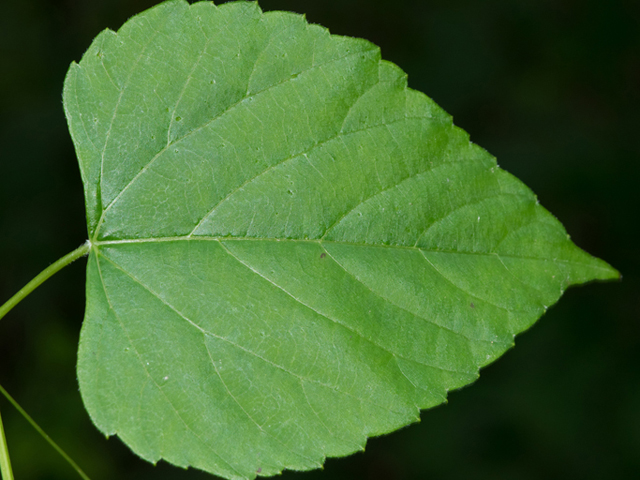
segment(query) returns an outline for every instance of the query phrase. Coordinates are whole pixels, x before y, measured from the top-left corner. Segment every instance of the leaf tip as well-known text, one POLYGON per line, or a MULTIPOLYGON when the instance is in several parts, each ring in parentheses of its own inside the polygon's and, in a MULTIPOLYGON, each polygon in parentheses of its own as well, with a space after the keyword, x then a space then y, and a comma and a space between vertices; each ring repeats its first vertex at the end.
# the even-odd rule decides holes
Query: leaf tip
POLYGON ((604 281, 622 281, 622 275, 620 271, 613 267, 603 260, 596 257, 592 257, 594 261, 593 269, 598 271, 593 274, 592 280, 587 282, 588 283, 595 281, 601 282, 604 281))

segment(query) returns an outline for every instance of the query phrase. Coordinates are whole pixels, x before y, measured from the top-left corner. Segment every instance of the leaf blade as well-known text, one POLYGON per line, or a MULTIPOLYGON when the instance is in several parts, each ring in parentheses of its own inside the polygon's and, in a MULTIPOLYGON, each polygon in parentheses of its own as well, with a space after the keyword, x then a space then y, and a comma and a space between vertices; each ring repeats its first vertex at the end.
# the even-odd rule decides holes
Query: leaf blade
POLYGON ((171 1, 136 16, 117 32, 102 32, 78 65, 73 63, 65 82, 64 103, 83 177, 89 234, 93 244, 88 270, 86 315, 80 343, 78 373, 83 398, 96 425, 107 434, 117 433, 142 458, 198 468, 230 478, 251 478, 291 469, 319 468, 326 457, 345 455, 363 448, 368 436, 386 433, 419 419, 419 410, 444 402, 448 391, 476 380, 479 368, 497 359, 571 284, 618 277, 614 269, 574 247, 560 223, 539 205, 534 194, 518 180, 498 168, 493 157, 473 143, 430 98, 407 88, 406 77, 398 67, 381 59, 378 48, 363 40, 334 36, 296 15, 280 12, 262 14, 256 4, 234 1, 221 6, 171 1))

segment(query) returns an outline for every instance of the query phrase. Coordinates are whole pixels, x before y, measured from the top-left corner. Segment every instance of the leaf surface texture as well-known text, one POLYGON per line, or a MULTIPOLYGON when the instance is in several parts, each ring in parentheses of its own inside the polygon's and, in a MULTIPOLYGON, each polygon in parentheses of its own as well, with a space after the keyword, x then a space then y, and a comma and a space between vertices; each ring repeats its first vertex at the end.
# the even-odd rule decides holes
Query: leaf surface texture
POLYGON ((83 178, 91 249, 87 274, 87 310, 80 343, 78 373, 82 397, 95 424, 107 435, 117 434, 142 458, 202 469, 226 478, 245 478, 320 467, 326 456, 342 456, 363 449, 367 437, 386 433, 418 420, 420 410, 445 402, 447 392, 476 380, 479 368, 495 360, 572 284, 617 277, 615 270, 579 249, 525 185, 498 167, 493 157, 475 145, 429 97, 408 88, 405 73, 381 58, 379 49, 365 40, 336 36, 292 13, 262 13, 256 3, 194 4, 172 0, 132 18, 118 32, 102 31, 78 64, 72 64, 65 82, 64 103, 83 178))

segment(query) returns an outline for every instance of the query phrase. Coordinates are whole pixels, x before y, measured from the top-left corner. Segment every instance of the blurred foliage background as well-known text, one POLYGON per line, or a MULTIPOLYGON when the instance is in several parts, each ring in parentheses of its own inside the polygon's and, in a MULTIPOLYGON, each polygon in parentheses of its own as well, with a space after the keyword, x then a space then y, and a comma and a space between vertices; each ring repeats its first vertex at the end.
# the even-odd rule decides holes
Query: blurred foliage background
MULTIPOLYGON (((261 0, 263 10, 285 9, 307 14, 309 21, 327 26, 334 33, 367 38, 382 47, 383 57, 398 64, 409 74, 409 85, 428 94, 454 117, 455 123, 470 132, 471 139, 497 156, 502 167, 519 177, 537 193, 541 202, 561 220, 578 245, 609 262, 623 273, 623 282, 574 288, 529 331, 517 338, 517 348, 485 370, 474 386, 450 394, 449 404, 423 413, 421 423, 369 442, 365 453, 328 461, 324 471, 283 474, 284 480, 359 479, 640 479, 640 250, 638 243, 640 207, 640 2, 625 0, 261 0)), ((117 29, 129 17, 159 2, 152 0, 3 0, 0 20, 0 302, 7 299, 47 265, 83 243, 86 237, 81 182, 61 103, 62 81, 71 60, 79 60, 95 35, 106 27, 117 29)), ((84 307, 84 261, 79 261, 46 283, 0 322, 0 381, 55 440, 83 467, 92 479, 206 479, 201 472, 180 470, 162 462, 156 467, 136 458, 117 438, 107 440, 95 430, 81 404, 75 372, 75 356, 84 307)), ((16 480, 51 480, 76 478, 76 474, 29 426, 4 399, 0 399, 16 480)))

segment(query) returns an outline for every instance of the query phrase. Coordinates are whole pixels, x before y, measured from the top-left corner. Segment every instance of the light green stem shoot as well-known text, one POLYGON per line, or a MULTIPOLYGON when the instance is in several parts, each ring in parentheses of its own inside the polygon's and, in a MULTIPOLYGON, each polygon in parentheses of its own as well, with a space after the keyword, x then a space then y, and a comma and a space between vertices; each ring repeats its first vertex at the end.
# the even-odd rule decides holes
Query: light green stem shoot
POLYGON ((0 320, 22 300, 45 281, 63 268, 79 258, 88 254, 91 247, 90 243, 88 242, 75 250, 61 258, 44 270, 34 278, 17 293, 7 301, 4 305, 0 306, 0 320))
MULTIPOLYGON (((57 261, 44 270, 27 284, 23 288, 0 307, 0 319, 4 317, 10 311, 21 301, 45 281, 63 268, 79 258, 88 254, 91 247, 91 243, 87 242, 86 243, 57 261)), ((0 391, 43 437, 48 442, 66 459, 84 480, 88 480, 87 476, 68 456, 33 420, 0 385, 0 391)), ((0 471, 2 480, 14 480, 12 471, 4 429, 0 418, 0 471)))
MULTIPOLYGON (((60 446, 56 444, 21 406, 16 401, 0 384, 0 392, 30 424, 71 466, 83 480, 91 480, 84 472, 69 456, 60 446)), ((9 466, 9 474, 5 478, 4 467, 4 463, 0 464, 3 466, 2 480, 13 480, 10 469, 8 454, 6 456, 6 461, 9 466)), ((2 430, 0 420, 0 438, 4 441, 4 433, 2 430)), ((0 458, 0 462, 4 462, 4 458, 0 458)), ((5 445, 4 451, 6 454, 6 442, 5 445)))
POLYGON ((0 471, 2 480, 13 480, 13 475, 9 456, 8 449, 3 427, 2 422, 1 415, 0 417, 0 471))

